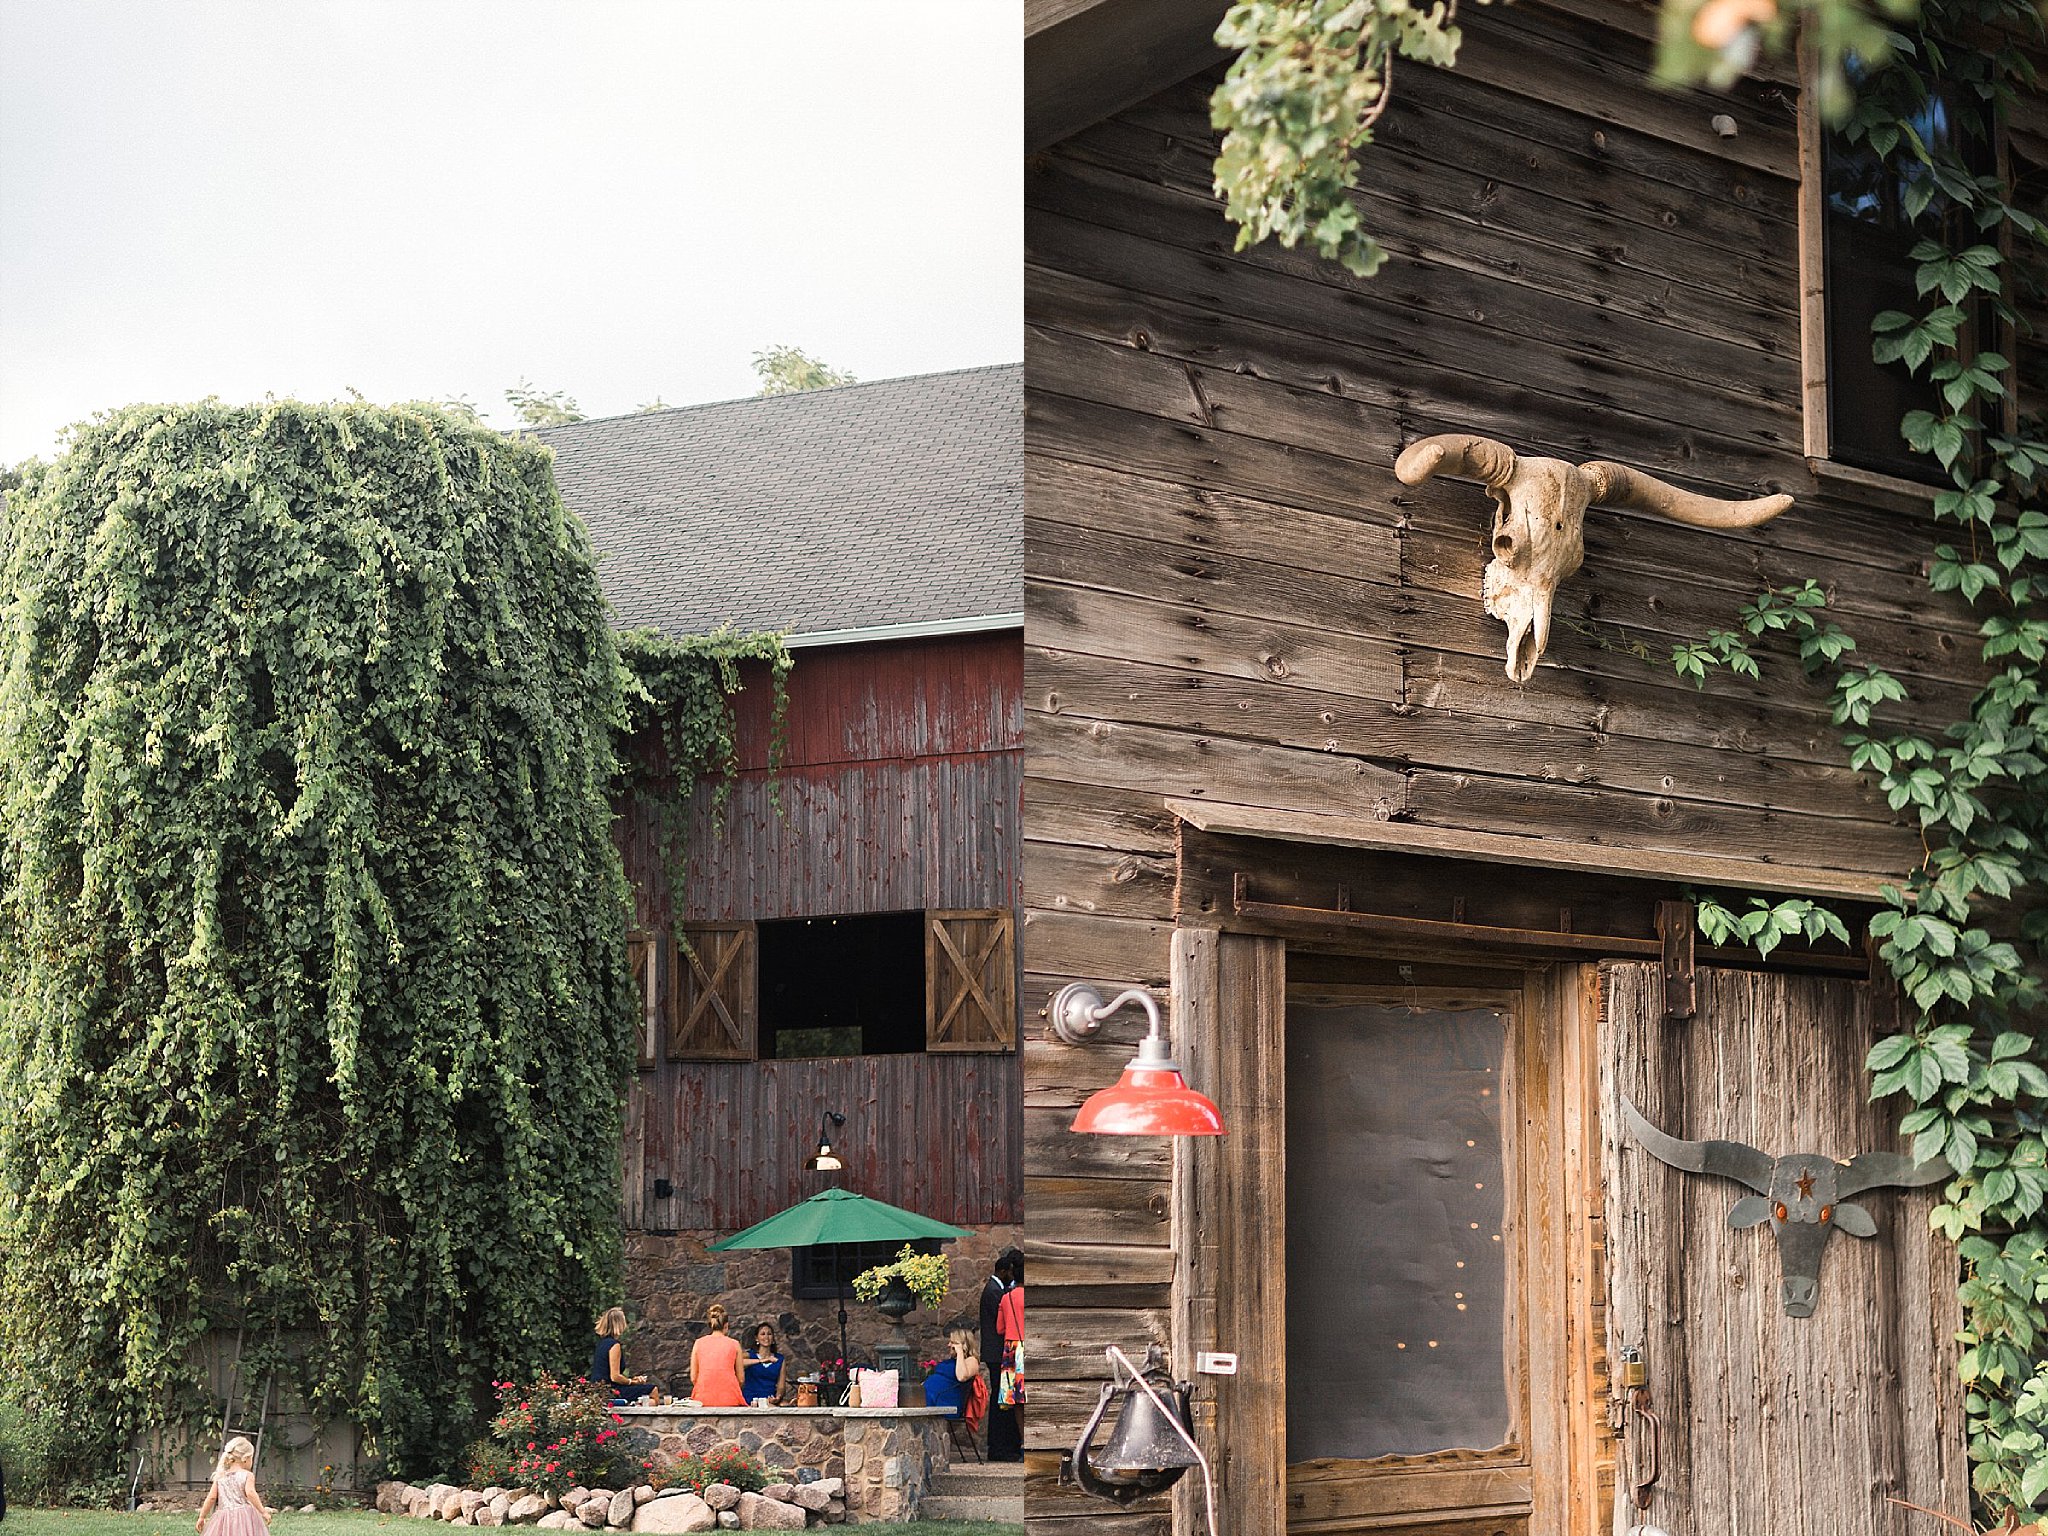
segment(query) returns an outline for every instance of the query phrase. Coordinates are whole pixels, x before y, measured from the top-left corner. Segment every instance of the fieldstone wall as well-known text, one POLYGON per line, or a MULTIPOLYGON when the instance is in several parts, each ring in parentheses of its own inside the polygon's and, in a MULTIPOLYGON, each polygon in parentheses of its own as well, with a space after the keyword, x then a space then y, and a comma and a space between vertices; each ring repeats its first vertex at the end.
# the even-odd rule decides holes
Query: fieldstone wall
POLYGON ((819 1481, 842 1481, 848 1523, 898 1522, 914 1519, 933 1477, 947 1466, 950 1455, 942 1416, 892 1413, 886 1410, 784 1413, 769 1411, 733 1411, 625 1409, 628 1421, 658 1436, 658 1465, 690 1455, 705 1456, 732 1445, 759 1457, 772 1474, 797 1486, 819 1481))
MULTIPOLYGON (((821 1360, 838 1355, 837 1303, 830 1299, 796 1301, 791 1295, 791 1257, 787 1249, 712 1253, 707 1244, 729 1234, 717 1231, 688 1231, 675 1234, 627 1233, 625 1253, 626 1306, 633 1325, 625 1344, 627 1368, 679 1397, 687 1393, 689 1350, 705 1330, 704 1313, 714 1300, 726 1305, 734 1336, 742 1339, 761 1320, 775 1324, 789 1362, 789 1379, 816 1370, 821 1360)), ((1021 1225, 981 1227, 944 1248, 951 1262, 951 1281, 945 1305, 937 1314, 920 1306, 898 1325, 848 1294, 848 1345, 855 1363, 874 1364, 878 1347, 898 1346, 911 1349, 916 1360, 946 1357, 946 1335, 954 1326, 979 1330, 979 1296, 996 1256, 1004 1247, 1023 1246, 1021 1225)))

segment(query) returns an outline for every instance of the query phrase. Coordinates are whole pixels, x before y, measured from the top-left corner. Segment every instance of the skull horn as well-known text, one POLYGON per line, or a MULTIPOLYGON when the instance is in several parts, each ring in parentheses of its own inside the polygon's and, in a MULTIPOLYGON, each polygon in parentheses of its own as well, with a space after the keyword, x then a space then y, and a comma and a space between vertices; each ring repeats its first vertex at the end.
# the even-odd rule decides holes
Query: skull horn
POLYGON ((1417 440, 1400 453, 1394 471, 1403 484, 1416 485, 1435 474, 1473 479, 1495 489, 1504 488, 1515 473, 1516 455, 1510 447, 1495 440, 1468 434, 1440 434, 1417 440))
POLYGON ((1952 1166, 1941 1156, 1917 1165, 1907 1156, 1885 1152, 1867 1152, 1855 1155, 1837 1174, 1837 1196, 1845 1199, 1866 1190, 1883 1187, 1919 1188, 1943 1181, 1953 1176, 1952 1166))
POLYGON ((1759 1194, 1769 1193, 1775 1158, 1739 1142, 1721 1140, 1689 1141, 1671 1137, 1648 1122, 1625 1096, 1620 1103, 1630 1128, 1638 1141, 1658 1160, 1682 1170, 1707 1173, 1735 1179, 1759 1194))
POLYGON ((1654 513, 1689 526, 1725 530, 1753 528, 1776 517, 1792 505, 1792 496, 1783 494, 1742 501, 1730 501, 1690 492, 1623 465, 1607 461, 1590 461, 1579 467, 1591 487, 1589 505, 1624 507, 1654 513))

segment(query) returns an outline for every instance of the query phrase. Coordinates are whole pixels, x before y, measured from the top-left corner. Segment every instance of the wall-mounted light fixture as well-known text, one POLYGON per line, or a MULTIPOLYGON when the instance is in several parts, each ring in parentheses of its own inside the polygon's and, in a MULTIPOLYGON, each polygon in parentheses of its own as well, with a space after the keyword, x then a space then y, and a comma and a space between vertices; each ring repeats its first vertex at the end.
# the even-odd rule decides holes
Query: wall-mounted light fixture
POLYGON ((1102 1021, 1127 1004, 1136 1002, 1147 1014, 1150 1029, 1116 1085, 1093 1094, 1084 1103, 1072 1125, 1073 1131, 1096 1134, 1186 1136, 1226 1134, 1220 1112, 1211 1100, 1188 1086, 1170 1052, 1157 1003, 1144 989, 1129 989, 1105 1003, 1099 991, 1083 982, 1064 986, 1048 1006, 1047 1014, 1056 1037, 1070 1044, 1085 1044, 1097 1034, 1102 1021))
POLYGON ((831 1130, 845 1126, 845 1118, 841 1113, 827 1110, 822 1117, 817 1150, 806 1162, 806 1169, 813 1172, 831 1172, 843 1170, 843 1162, 834 1150, 831 1140, 831 1130))

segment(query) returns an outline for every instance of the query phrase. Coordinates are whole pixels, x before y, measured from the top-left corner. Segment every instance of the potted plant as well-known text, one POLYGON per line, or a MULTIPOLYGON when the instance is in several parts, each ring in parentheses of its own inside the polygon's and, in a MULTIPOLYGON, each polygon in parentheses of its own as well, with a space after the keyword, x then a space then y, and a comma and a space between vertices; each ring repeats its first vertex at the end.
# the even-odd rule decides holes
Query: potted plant
POLYGON ((936 1312, 943 1304, 950 1280, 950 1261, 942 1254, 920 1254, 907 1244, 893 1262, 868 1269, 856 1276, 851 1285, 857 1298, 874 1303, 892 1323, 898 1323, 919 1303, 936 1312))

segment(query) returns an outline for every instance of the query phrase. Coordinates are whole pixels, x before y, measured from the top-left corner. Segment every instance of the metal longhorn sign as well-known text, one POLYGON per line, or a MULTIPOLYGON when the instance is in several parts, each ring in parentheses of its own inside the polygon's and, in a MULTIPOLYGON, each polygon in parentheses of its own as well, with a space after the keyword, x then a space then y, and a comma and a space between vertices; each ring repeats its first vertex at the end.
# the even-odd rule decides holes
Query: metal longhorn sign
POLYGON ((1687 1141, 1670 1136, 1650 1123, 1626 1097, 1620 1103, 1635 1139, 1658 1160, 1676 1169, 1733 1179, 1755 1192, 1739 1199, 1729 1213, 1729 1226, 1739 1229, 1770 1222, 1782 1264, 1781 1296, 1787 1316, 1810 1317, 1815 1309, 1820 1261, 1831 1231, 1837 1228, 1861 1239, 1876 1236, 1876 1224, 1868 1211, 1849 1197, 1877 1187, 1920 1188, 1953 1176, 1949 1164, 1940 1158, 1918 1164, 1899 1154, 1877 1152, 1859 1153, 1845 1165, 1821 1154, 1797 1153, 1775 1158, 1746 1144, 1724 1140, 1687 1141))

